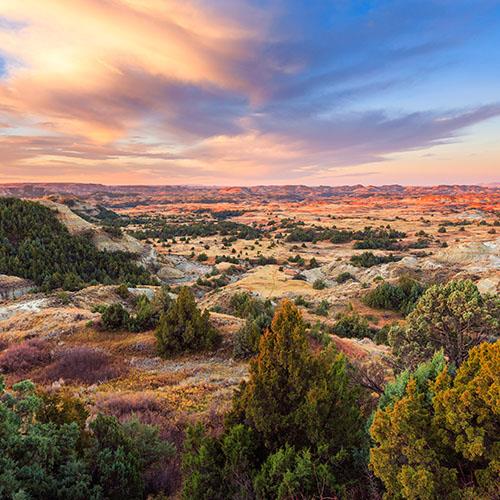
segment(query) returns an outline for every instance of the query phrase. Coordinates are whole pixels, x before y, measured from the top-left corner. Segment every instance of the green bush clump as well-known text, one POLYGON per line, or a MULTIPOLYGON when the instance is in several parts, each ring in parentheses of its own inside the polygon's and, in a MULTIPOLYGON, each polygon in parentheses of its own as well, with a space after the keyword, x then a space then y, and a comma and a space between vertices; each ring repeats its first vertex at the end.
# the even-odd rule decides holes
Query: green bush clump
POLYGON ((269 299, 263 300, 247 292, 240 292, 232 295, 227 309, 227 313, 244 319, 256 317, 261 314, 272 317, 274 307, 269 299))
POLYGON ((128 311, 119 303, 115 303, 105 308, 101 316, 101 320, 103 328, 110 331, 117 330, 127 327, 130 317, 128 311))
POLYGON ((176 300, 172 303, 167 311, 162 313, 155 333, 156 335, 158 350, 161 356, 166 356, 187 351, 195 351, 211 349, 215 348, 220 340, 220 336, 216 329, 209 323, 209 314, 208 310, 201 312, 197 306, 194 295, 188 287, 182 287, 176 300))
POLYGON ((208 221, 201 221, 193 223, 171 224, 166 224, 160 219, 156 221, 149 221, 145 228, 133 233, 138 239, 156 238, 164 241, 178 237, 204 237, 218 235, 226 237, 226 241, 236 241, 237 239, 254 240, 261 237, 262 231, 250 226, 244 224, 226 220, 208 221))
POLYGON ((372 252, 363 252, 362 254, 356 255, 351 256, 350 261, 354 266, 367 268, 386 263, 399 261, 402 257, 392 255, 382 256, 373 254, 372 252))
MULTIPOLYGON (((109 331, 126 330, 130 332, 141 332, 153 329, 157 326, 161 313, 170 302, 168 295, 168 299, 162 298, 157 298, 152 302, 146 295, 142 294, 134 301, 134 305, 130 314, 121 303, 115 303, 108 306, 98 306, 95 311, 101 312, 101 325, 104 330, 109 331)), ((130 292, 128 297, 130 298, 130 292)))
POLYGON ((369 326, 368 320, 355 311, 352 311, 346 314, 341 314, 337 320, 333 328, 334 333, 341 337, 356 338, 362 339, 363 338, 372 336, 372 331, 369 326))
POLYGON ((355 280, 355 278, 351 273, 347 272, 341 272, 336 278, 336 282, 340 284, 344 283, 350 280, 355 280))
POLYGON ((309 262, 308 267, 309 269, 313 269, 319 267, 319 264, 316 258, 314 257, 312 257, 309 262))
POLYGON ((322 316, 328 316, 328 314, 330 306, 329 302, 326 300, 322 300, 315 310, 315 314, 322 316))
POLYGON ((413 368, 431 358, 436 351, 442 349, 450 362, 459 365, 467 358, 469 350, 482 342, 500 338, 500 304, 498 297, 482 296, 477 287, 471 280, 459 280, 431 286, 422 295, 402 326, 389 331, 389 342, 392 348, 396 363, 400 369, 413 368))
POLYGON ((318 278, 318 279, 315 280, 312 286, 314 290, 322 290, 326 288, 326 284, 323 280, 318 278))
POLYGON ((354 249, 375 249, 398 250, 401 248, 401 245, 395 240, 387 238, 371 238, 366 240, 356 241, 353 246, 354 249))
POLYGON ((66 499, 83 500, 91 498, 97 500, 126 498, 141 499, 157 492, 148 481, 146 473, 151 467, 174 454, 174 448, 169 442, 161 440, 157 428, 139 423, 136 419, 121 424, 116 418, 100 414, 86 427, 87 411, 80 400, 61 394, 37 394, 35 386, 28 380, 13 385, 11 392, 6 392, 4 381, 0 376, 0 494, 1 498, 24 499, 66 499))
POLYGON ((363 301, 367 306, 378 309, 384 309, 397 311, 408 315, 414 307, 416 303, 425 290, 425 286, 415 280, 408 277, 401 277, 397 283, 393 284, 385 282, 380 284, 373 290, 369 292, 363 297, 363 301))
POLYGON ((233 295, 230 300, 228 312, 246 320, 244 325, 239 329, 234 338, 233 357, 243 359, 254 356, 258 351, 258 345, 261 336, 270 325, 274 311, 274 307, 270 300, 263 300, 253 296, 246 292, 241 292, 233 295))

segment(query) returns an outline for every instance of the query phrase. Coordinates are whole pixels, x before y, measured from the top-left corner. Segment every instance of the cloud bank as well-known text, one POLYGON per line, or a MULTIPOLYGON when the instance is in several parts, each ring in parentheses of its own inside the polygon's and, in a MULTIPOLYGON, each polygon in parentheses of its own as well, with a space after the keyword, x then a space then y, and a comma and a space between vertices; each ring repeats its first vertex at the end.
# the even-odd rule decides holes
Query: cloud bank
POLYGON ((357 166, 382 166, 394 155, 461 141, 464 130, 500 114, 500 103, 464 100, 463 106, 447 106, 418 96, 419 82, 430 79, 431 85, 440 85, 439 74, 454 61, 457 52, 498 20, 498 9, 492 1, 434 1, 374 2, 371 8, 359 7, 360 2, 320 2, 215 0, 26 0, 2 0, 0 6, 0 174, 6 181, 31 179, 158 183, 197 182, 229 183, 282 182, 328 182, 346 176, 358 177, 357 166), (390 98, 407 88, 416 88, 416 103, 390 98))

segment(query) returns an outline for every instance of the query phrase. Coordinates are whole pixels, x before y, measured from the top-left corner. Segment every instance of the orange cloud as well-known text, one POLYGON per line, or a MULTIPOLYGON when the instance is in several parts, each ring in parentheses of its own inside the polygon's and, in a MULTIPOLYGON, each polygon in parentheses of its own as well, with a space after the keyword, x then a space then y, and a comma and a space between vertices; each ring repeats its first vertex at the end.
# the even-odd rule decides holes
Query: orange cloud
MULTIPOLYGON (((0 31, 0 46, 9 59, 16 62, 8 66, 8 78, 0 85, 0 102, 17 113, 41 116, 59 130, 85 136, 99 142, 109 142, 123 136, 129 130, 139 125, 140 116, 124 114, 122 103, 106 97, 127 86, 127 76, 130 71, 184 83, 240 91, 250 96, 257 91, 235 71, 235 66, 251 59, 251 43, 260 37, 257 19, 264 17, 257 10, 246 7, 246 24, 218 12, 217 15, 198 2, 182 0, 140 2, 136 0, 73 0, 69 2, 58 0, 5 0, 0 3, 0 16, 23 24, 20 29, 0 31)), ((124 98, 132 99, 125 90, 124 98)), ((135 88, 134 93, 140 93, 140 89, 135 88)))
MULTIPOLYGON (((387 179, 405 179, 405 159, 414 172, 419 168, 411 154, 454 140, 458 131, 500 114, 500 106, 494 104, 451 113, 409 112, 395 115, 383 110, 350 112, 334 104, 391 87, 393 81, 364 81, 377 68, 391 67, 385 63, 384 43, 394 46, 385 29, 372 29, 371 24, 359 33, 348 29, 325 39, 300 18, 298 37, 289 36, 288 28, 276 24, 277 7, 257 7, 247 0, 0 0, 0 18, 8 20, 0 25, 0 55, 7 62, 5 75, 0 67, 0 180, 81 180, 122 183, 218 182, 249 183, 272 182, 334 183, 336 176, 355 176, 358 165, 365 171, 377 171, 387 179), (379 37, 370 44, 377 48, 376 54, 367 53, 366 61, 359 57, 373 33, 379 37), (350 50, 357 54, 361 63, 351 64, 350 50), (347 67, 335 67, 336 59, 349 61, 347 67), (411 156, 394 157, 397 153, 411 156)), ((397 51, 396 62, 433 50, 432 42, 415 51, 397 51)), ((496 145, 485 164, 489 165, 497 150, 496 145)), ((451 166, 445 160, 440 175, 451 166)), ((286 10, 287 2, 275 2, 286 10)), ((463 160, 464 170, 470 162, 463 160)))

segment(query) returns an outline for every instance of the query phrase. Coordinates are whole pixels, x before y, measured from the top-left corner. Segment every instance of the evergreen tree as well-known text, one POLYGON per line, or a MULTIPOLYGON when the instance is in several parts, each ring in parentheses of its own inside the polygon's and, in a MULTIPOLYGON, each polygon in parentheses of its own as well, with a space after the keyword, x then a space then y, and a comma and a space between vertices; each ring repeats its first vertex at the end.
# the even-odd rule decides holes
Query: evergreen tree
POLYGON ((97 250, 89 234, 72 235, 60 221, 52 210, 35 202, 10 198, 0 198, 0 273, 9 274, 33 280, 35 284, 45 290, 49 290, 62 287, 66 290, 76 290, 93 282, 107 284, 125 282, 148 284, 152 282, 151 274, 142 267, 136 264, 132 255, 121 252, 107 252, 97 250))
POLYGON ((160 354, 166 356, 185 351, 194 351, 214 348, 219 340, 219 333, 210 325, 209 318, 209 313, 206 309, 202 314, 198 308, 192 291, 187 287, 182 287, 176 300, 172 303, 167 312, 162 314, 156 332, 156 337, 160 354))
POLYGON ((500 458, 499 423, 498 425, 500 376, 498 372, 498 361, 500 357, 500 340, 493 344, 484 343, 472 349, 468 358, 459 368, 455 374, 450 366, 445 366, 438 373, 435 369, 444 364, 442 356, 424 365, 407 379, 404 373, 390 388, 390 395, 381 399, 380 407, 375 414, 370 431, 374 444, 370 452, 370 464, 376 476, 382 480, 386 490, 385 498, 424 499, 472 498, 491 499, 498 497, 498 466, 500 458))
POLYGON ((431 358, 436 351, 444 348, 444 355, 457 366, 465 360, 471 348, 490 338, 496 338, 500 335, 499 326, 500 309, 498 298, 483 298, 474 283, 468 279, 463 281, 452 281, 443 285, 435 285, 429 288, 422 296, 412 312, 408 315, 406 323, 402 328, 393 328, 389 334, 389 341, 399 365, 413 370, 418 364, 431 358))
POLYGON ((232 410, 227 417, 224 434, 219 438, 207 437, 200 426, 188 432, 184 456, 184 468, 186 476, 183 492, 184 498, 237 499, 333 498, 339 495, 348 496, 365 466, 364 457, 366 442, 363 422, 358 407, 358 391, 349 383, 345 358, 330 348, 319 355, 311 351, 300 312, 292 302, 284 300, 276 311, 270 329, 260 338, 259 353, 251 362, 249 381, 243 384, 235 396, 232 410))
POLYGON ((188 465, 184 490, 185 498, 209 498, 202 492, 210 491, 214 498, 323 498, 336 495, 354 485, 364 465, 363 458, 366 442, 363 422, 358 406, 358 391, 349 382, 344 357, 329 349, 318 355, 311 351, 299 309, 289 301, 283 301, 276 312, 270 329, 261 337, 258 356, 251 361, 249 381, 243 384, 234 399, 233 408, 226 420, 226 430, 221 438, 209 438, 198 432, 195 447, 191 439, 185 449, 184 463, 188 465))
POLYGON ((291 301, 283 301, 276 313, 269 331, 264 334, 260 341, 259 355, 251 361, 249 381, 236 398, 235 407, 244 413, 244 420, 262 436, 266 448, 273 451, 288 443, 297 448, 310 447, 317 451, 327 448, 330 456, 347 446, 361 446, 363 441, 361 416, 356 406, 356 389, 349 386, 345 358, 330 348, 317 355, 310 351, 304 323, 298 309, 291 301))

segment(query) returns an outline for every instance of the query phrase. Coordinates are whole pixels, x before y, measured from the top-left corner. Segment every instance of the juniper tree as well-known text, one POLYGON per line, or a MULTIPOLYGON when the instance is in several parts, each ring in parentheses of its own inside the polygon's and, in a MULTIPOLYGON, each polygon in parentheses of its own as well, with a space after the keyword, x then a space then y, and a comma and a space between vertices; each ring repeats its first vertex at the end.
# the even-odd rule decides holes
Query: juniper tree
POLYGON ((187 287, 183 287, 180 291, 178 297, 170 306, 167 312, 162 314, 156 332, 158 348, 161 355, 165 356, 185 351, 194 351, 214 348, 219 340, 219 335, 215 328, 210 325, 209 318, 209 312, 206 310, 202 312, 198 308, 192 291, 187 287))
POLYGON ((454 374, 452 366, 444 365, 444 357, 440 354, 430 362, 422 365, 413 373, 404 372, 394 384, 390 384, 381 399, 370 430, 374 445, 370 452, 370 464, 376 476, 382 480, 386 491, 385 498, 422 499, 449 498, 498 498, 498 465, 500 458, 498 413, 500 378, 498 371, 498 361, 500 357, 500 340, 493 344, 485 343, 472 349, 467 359, 454 374))
POLYGON ((462 281, 452 281, 446 284, 431 286, 422 296, 417 303, 413 311, 408 315, 406 323, 403 327, 393 329, 389 335, 389 340, 398 363, 402 366, 414 369, 418 364, 431 358, 434 353, 442 348, 446 357, 457 366, 466 359, 469 350, 489 338, 499 338, 499 315, 500 311, 498 298, 482 297, 475 284, 469 280, 462 281))

